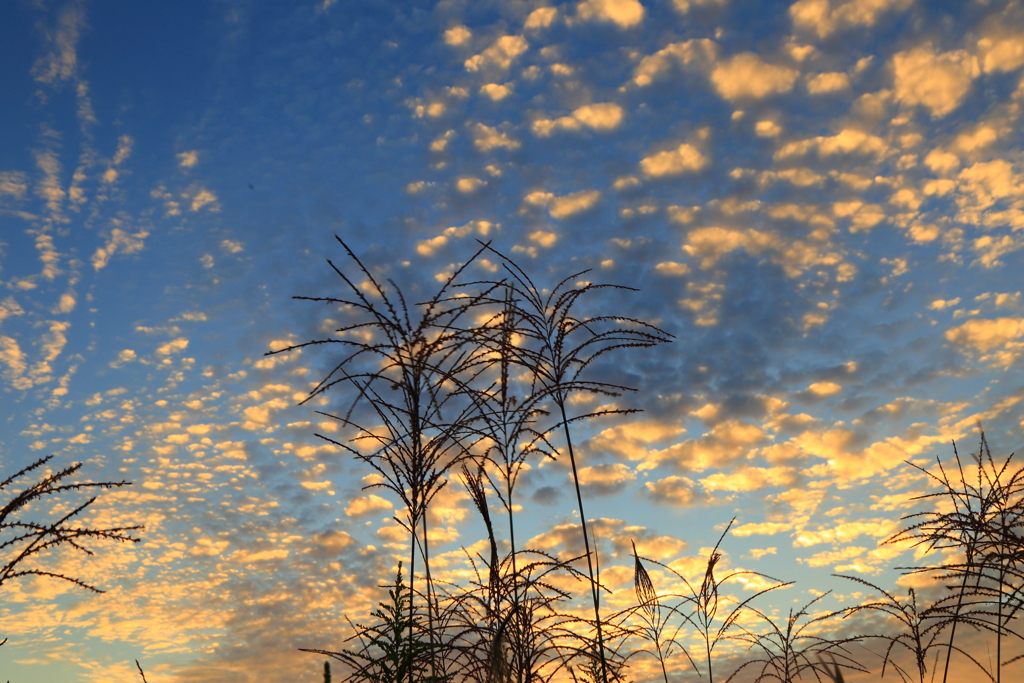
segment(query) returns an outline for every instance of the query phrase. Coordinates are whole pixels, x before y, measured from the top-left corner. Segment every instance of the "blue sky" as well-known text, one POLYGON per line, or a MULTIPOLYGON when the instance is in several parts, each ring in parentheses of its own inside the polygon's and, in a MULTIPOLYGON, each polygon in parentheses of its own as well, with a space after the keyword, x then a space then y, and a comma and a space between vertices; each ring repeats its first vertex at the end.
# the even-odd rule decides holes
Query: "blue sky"
MULTIPOLYGON (((96 558, 54 555, 48 564, 86 576, 109 592, 98 597, 49 580, 5 584, 0 670, 13 681, 125 681, 139 658, 153 681, 315 680, 322 662, 297 647, 336 647, 346 634, 343 616, 365 613, 403 552, 391 518, 396 501, 361 490, 369 471, 312 435, 343 396, 297 405, 333 363, 326 351, 263 358, 266 351, 331 333, 326 310, 289 297, 340 293, 325 258, 345 263, 337 234, 377 273, 426 296, 486 238, 544 283, 590 268, 589 281, 626 284, 641 292, 594 298, 594 311, 653 320, 676 341, 594 368, 639 389, 619 403, 645 412, 582 429, 581 463, 617 598, 629 599, 630 537, 647 556, 689 567, 733 516, 737 526, 724 543, 728 564, 798 582, 761 605, 782 612, 832 587, 831 609, 862 598, 829 574, 852 573, 891 587, 913 552, 880 545, 926 485, 903 464, 974 447, 979 419, 998 454, 1019 448, 1022 420, 1024 182, 1019 131, 1024 88, 1024 9, 1016 2, 641 0, 427 2, 7 2, 0 11, 4 105, 0 112, 0 466, 5 473, 53 452, 56 464, 83 460, 88 478, 127 478, 134 486, 99 498, 92 520, 145 523, 141 544, 97 547, 96 558)), ((565 460, 531 470, 523 491, 524 521, 537 547, 568 552, 574 512, 565 460)), ((438 504, 439 539, 453 572, 481 532, 466 493, 454 481, 438 504)))

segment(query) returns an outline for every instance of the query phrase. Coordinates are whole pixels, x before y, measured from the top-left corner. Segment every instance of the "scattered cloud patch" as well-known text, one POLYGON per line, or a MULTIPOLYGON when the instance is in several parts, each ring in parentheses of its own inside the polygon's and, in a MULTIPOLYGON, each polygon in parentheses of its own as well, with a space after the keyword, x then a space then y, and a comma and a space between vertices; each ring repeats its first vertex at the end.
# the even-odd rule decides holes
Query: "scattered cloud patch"
POLYGON ((182 152, 177 154, 176 157, 178 160, 179 167, 186 169, 194 168, 197 165, 199 156, 196 150, 182 152))
POLYGON ((420 256, 431 257, 440 249, 448 244, 451 240, 465 237, 475 234, 482 236, 488 235, 499 226, 488 221, 482 220, 475 220, 458 227, 454 226, 446 228, 441 234, 435 237, 417 242, 416 251, 420 256))
POLYGON ((498 148, 503 148, 509 150, 515 150, 520 147, 520 143, 512 138, 507 134, 498 130, 496 127, 491 127, 479 122, 471 126, 471 130, 473 137, 474 145, 480 152, 488 152, 498 148))
POLYGON ((189 343, 188 339, 182 337, 168 342, 160 346, 156 350, 156 354, 160 356, 167 356, 173 354, 179 353, 188 347, 189 343))
POLYGON ((581 19, 587 21, 597 21, 613 23, 620 28, 625 29, 638 25, 644 18, 645 10, 642 4, 637 0, 585 0, 577 4, 577 16, 581 19))
POLYGON ((587 128, 600 132, 606 132, 614 130, 619 127, 623 119, 623 112, 621 107, 614 103, 600 103, 596 104, 585 105, 573 111, 571 115, 553 119, 537 119, 531 125, 532 131, 539 137, 550 137, 555 131, 577 131, 587 128))
POLYGON ((454 46, 460 46, 468 43, 472 36, 472 32, 466 26, 458 25, 446 30, 443 35, 444 41, 447 45, 454 46))
POLYGON ((930 44, 926 43, 915 48, 895 54, 892 61, 894 80, 894 94, 897 101, 909 106, 922 106, 929 109, 933 118, 944 117, 958 107, 970 91, 973 81, 980 73, 976 57, 963 50, 937 53, 930 44))
POLYGON ((477 72, 483 70, 507 70, 515 60, 528 50, 529 46, 524 37, 516 35, 507 35, 499 38, 489 47, 482 52, 466 60, 464 64, 466 70, 470 72, 477 72))
POLYGON ((551 26, 558 16, 558 10, 554 7, 541 7, 532 11, 528 16, 524 24, 525 30, 539 30, 551 26))
POLYGON ((728 100, 759 99, 791 90, 799 74, 797 70, 788 67, 766 63, 755 53, 746 52, 738 54, 716 65, 710 75, 711 82, 720 96, 728 100))
POLYGON ((117 253, 128 255, 142 251, 145 245, 145 240, 149 235, 149 231, 143 230, 133 233, 117 228, 113 228, 103 247, 97 248, 91 260, 94 270, 98 271, 106 267, 113 255, 117 253))
POLYGON ((819 38, 824 38, 836 32, 858 28, 868 28, 873 26, 887 13, 906 9, 912 4, 913 0, 808 0, 799 0, 790 6, 789 13, 795 29, 814 32, 819 38))
POLYGON ((648 177, 655 178, 678 175, 687 172, 697 172, 703 169, 709 162, 706 156, 694 147, 687 143, 683 143, 674 149, 658 152, 642 159, 639 165, 641 172, 648 177))

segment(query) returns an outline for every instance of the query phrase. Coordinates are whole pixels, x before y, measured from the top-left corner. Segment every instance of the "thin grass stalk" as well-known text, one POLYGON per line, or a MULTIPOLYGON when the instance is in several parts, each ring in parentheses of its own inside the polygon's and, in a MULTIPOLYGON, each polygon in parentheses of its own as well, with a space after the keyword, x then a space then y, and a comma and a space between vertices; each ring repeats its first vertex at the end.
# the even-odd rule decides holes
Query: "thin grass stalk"
MULTIPOLYGON (((580 380, 580 373, 598 357, 617 348, 628 347, 649 347, 668 340, 668 335, 652 326, 634 319, 603 316, 582 320, 572 316, 572 308, 581 296, 596 289, 606 288, 631 290, 622 286, 585 284, 572 288, 567 285, 587 272, 573 274, 557 284, 546 298, 519 266, 499 252, 486 247, 502 260, 512 280, 504 285, 513 291, 505 297, 506 306, 513 298, 524 302, 517 306, 518 333, 534 344, 534 348, 509 346, 510 353, 515 354, 515 362, 533 374, 535 389, 531 394, 549 396, 558 406, 561 419, 560 423, 569 455, 580 517, 595 616, 602 683, 608 683, 608 668, 598 593, 585 510, 583 504, 575 451, 569 426, 570 420, 565 409, 565 401, 569 392, 582 390, 607 395, 616 395, 629 389, 609 384, 580 380), (640 329, 617 328, 602 330, 600 326, 610 322, 621 326, 625 321, 640 329), (575 332, 585 336, 582 342, 575 341, 575 332)), ((611 413, 629 411, 607 411, 611 413)))
POLYGON ((959 578, 959 589, 948 622, 950 629, 943 672, 943 682, 947 679, 952 653, 960 650, 954 646, 958 624, 962 622, 993 633, 996 640, 997 656, 993 681, 1001 681, 1001 667, 1020 658, 1003 662, 1002 642, 1005 635, 1020 636, 1007 626, 1021 607, 1020 593, 1023 577, 1018 569, 1021 543, 1016 531, 1024 517, 1024 506, 1020 499, 1024 486, 1024 470, 1009 470, 1013 454, 999 464, 993 459, 983 431, 979 422, 980 442, 978 452, 973 458, 976 468, 975 483, 967 484, 963 465, 954 441, 953 447, 959 481, 955 483, 937 458, 938 476, 913 464, 941 487, 940 492, 923 495, 917 498, 949 498, 954 510, 948 513, 925 512, 908 515, 904 519, 922 519, 897 533, 886 542, 913 540, 915 546, 924 545, 929 550, 940 548, 962 549, 966 560, 961 564, 932 567, 903 568, 910 573, 944 571, 959 578), (975 599, 966 613, 964 601, 969 595, 975 599), (968 591, 968 584, 974 579, 974 586, 968 591), (992 608, 982 609, 986 603, 992 608))
MULTIPOLYGON (((93 504, 98 497, 93 496, 52 522, 8 521, 13 515, 18 514, 34 501, 49 496, 58 496, 63 493, 84 491, 88 489, 112 489, 132 485, 128 481, 110 482, 84 482, 62 483, 81 469, 83 463, 76 463, 45 476, 13 495, 0 509, 0 552, 10 553, 8 560, 0 566, 0 587, 8 581, 28 576, 48 577, 68 582, 94 593, 105 592, 92 584, 67 574, 26 566, 46 551, 66 545, 90 556, 94 555, 93 551, 80 543, 87 538, 136 543, 140 541, 130 532, 144 530, 141 525, 97 529, 79 525, 73 526, 68 523, 93 504)), ((4 493, 15 481, 47 464, 54 457, 50 455, 39 459, 0 482, 0 493, 4 493)))
POLYGON ((723 540, 735 522, 735 517, 726 526, 722 534, 709 554, 704 576, 699 590, 694 590, 685 577, 681 577, 692 594, 693 612, 683 618, 697 629, 705 647, 709 683, 714 683, 713 651, 718 644, 731 636, 730 632, 743 612, 750 607, 753 600, 771 591, 792 585, 792 582, 783 582, 758 572, 746 571, 735 571, 721 579, 715 578, 715 570, 723 555, 719 549, 723 540), (725 617, 717 629, 713 627, 719 608, 721 584, 741 575, 756 576, 774 581, 775 585, 761 590, 735 605, 725 617))
POLYGON ((660 603, 649 574, 643 565, 636 551, 635 543, 631 540, 634 559, 634 588, 641 610, 645 612, 650 627, 649 631, 663 675, 664 683, 669 683, 661 641, 662 634, 661 609, 660 603))
POLYGON ((862 640, 858 636, 833 640, 804 632, 808 628, 842 615, 842 611, 821 614, 812 618, 808 610, 830 593, 825 593, 816 597, 795 612, 791 608, 783 629, 774 620, 759 610, 753 609, 771 629, 766 633, 754 633, 742 627, 744 634, 739 638, 764 652, 764 658, 746 661, 727 679, 728 683, 749 666, 763 665, 754 683, 773 680, 783 683, 792 683, 809 672, 820 682, 822 674, 834 682, 842 682, 841 668, 868 673, 866 669, 851 657, 846 645, 862 640), (832 662, 825 662, 824 655, 829 657, 832 662))
MULTIPOLYGON (((410 534, 409 619, 411 625, 416 615, 416 557, 418 543, 424 560, 428 622, 433 625, 436 605, 430 572, 426 512, 431 500, 444 484, 444 473, 468 454, 458 451, 450 423, 445 420, 449 402, 455 394, 446 385, 459 382, 459 376, 474 365, 474 350, 465 351, 469 339, 453 326, 459 318, 478 304, 480 296, 469 296, 452 303, 445 294, 465 265, 447 280, 433 298, 422 305, 419 321, 413 325, 408 305, 400 289, 391 281, 392 296, 339 238, 340 242, 381 303, 372 302, 359 286, 328 260, 331 267, 347 286, 352 298, 296 297, 336 305, 341 304, 368 315, 368 320, 340 328, 339 333, 370 331, 380 336, 380 341, 354 341, 350 339, 317 340, 281 349, 277 353, 319 344, 336 343, 351 350, 313 390, 309 398, 323 393, 343 381, 355 386, 357 395, 345 417, 330 416, 360 431, 357 437, 376 441, 378 448, 368 455, 335 440, 318 435, 358 456, 385 478, 381 485, 393 491, 406 505, 408 519, 403 524, 410 534), (382 437, 351 422, 351 414, 359 400, 367 400, 387 431, 382 437), (379 385, 401 390, 397 401, 385 399, 375 387, 379 385)), ((466 419, 466 412, 455 411, 454 424, 466 419)), ((435 629, 428 625, 428 634, 433 640, 435 629)), ((410 626, 410 644, 414 635, 410 626)))
MULTIPOLYGON (((943 683, 947 683, 948 673, 956 630, 958 625, 963 604, 963 600, 969 578, 972 572, 975 552, 979 541, 978 532, 971 532, 967 538, 967 542, 964 546, 966 557, 966 567, 962 575, 961 585, 957 595, 957 602, 951 623, 950 634, 946 654, 943 673, 943 683)), ((963 469, 956 446, 955 441, 952 442, 955 457, 963 486, 967 488, 963 473, 963 469)), ((941 471, 943 466, 936 457, 941 471)), ((948 481, 943 470, 943 480, 948 481)), ((970 506, 970 497, 966 501, 970 506)), ((952 489, 948 488, 952 495, 952 489)))
POLYGON ((561 413, 563 433, 566 443, 571 465, 574 486, 580 517, 587 561, 587 565, 594 610, 595 623, 597 634, 597 647, 601 666, 602 682, 608 683, 608 671, 600 612, 598 589, 591 552, 587 522, 583 504, 575 455, 562 394, 556 394, 555 401, 561 413))

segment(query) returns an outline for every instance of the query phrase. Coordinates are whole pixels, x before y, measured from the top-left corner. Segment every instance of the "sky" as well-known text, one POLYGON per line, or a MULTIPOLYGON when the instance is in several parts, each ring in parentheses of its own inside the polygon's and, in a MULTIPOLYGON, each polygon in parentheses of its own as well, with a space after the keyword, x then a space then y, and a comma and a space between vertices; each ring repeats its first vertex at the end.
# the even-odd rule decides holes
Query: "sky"
MULTIPOLYGON (((337 428, 324 415, 352 400, 342 389, 299 405, 338 359, 330 345, 265 358, 265 352, 332 334, 339 322, 330 308, 290 298, 344 293, 326 258, 354 273, 336 235, 381 279, 392 278, 415 300, 426 298, 486 240, 546 286, 589 268, 584 280, 629 285, 639 292, 594 292, 589 311, 651 321, 675 337, 672 343, 611 358, 592 371, 638 389, 614 405, 644 411, 580 426, 578 452, 588 518, 593 518, 611 605, 626 605, 632 594, 631 539, 642 556, 693 570, 733 517, 722 565, 797 582, 757 602, 768 613, 783 614, 830 589, 823 610, 855 604, 868 594, 831 573, 851 574, 899 592, 911 583, 895 568, 919 562, 910 548, 882 545, 929 487, 918 466, 976 449, 979 419, 995 454, 1004 456, 1024 444, 1024 299, 1024 160, 1020 132, 1024 84, 1024 5, 994 0, 585 0, 551 4, 547 0, 110 2, 19 0, 0 6, 0 470, 5 476, 50 453, 52 469, 83 461, 82 480, 129 480, 132 486, 102 494, 85 519, 96 525, 145 524, 138 544, 93 544, 96 556, 55 552, 38 565, 84 578, 107 592, 97 596, 57 580, 6 582, 0 604, 0 670, 6 681, 134 681, 137 658, 152 682, 318 681, 324 660, 297 648, 335 649, 376 600, 408 547, 393 518, 400 504, 382 490, 366 491, 370 469, 313 434, 337 428)), ((579 544, 567 461, 534 462, 518 494, 526 545, 569 557, 579 544)), ((483 531, 464 488, 454 477, 432 511, 440 575, 456 578, 483 531)), ((470 280, 500 276, 494 256, 468 266, 470 280)))

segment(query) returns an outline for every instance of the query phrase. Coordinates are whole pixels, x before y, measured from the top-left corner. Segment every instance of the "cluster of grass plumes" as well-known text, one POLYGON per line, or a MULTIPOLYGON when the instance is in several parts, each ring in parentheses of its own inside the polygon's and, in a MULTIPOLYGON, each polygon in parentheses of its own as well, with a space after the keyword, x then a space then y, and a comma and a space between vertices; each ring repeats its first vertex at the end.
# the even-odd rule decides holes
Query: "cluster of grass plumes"
POLYGON ((880 596, 843 610, 818 610, 820 597, 779 619, 759 610, 754 602, 765 593, 792 585, 756 572, 721 569, 726 530, 704 560, 703 576, 692 580, 669 565, 633 553, 636 603, 613 612, 600 604, 605 593, 579 478, 574 431, 585 419, 634 412, 614 404, 578 415, 571 412, 579 394, 616 399, 632 389, 593 377, 603 357, 627 348, 647 348, 671 341, 668 334, 636 318, 580 313, 594 293, 630 288, 590 283, 578 272, 544 289, 516 264, 487 245, 443 281, 436 293, 422 303, 410 304, 395 283, 379 278, 342 243, 357 272, 353 278, 331 263, 346 292, 338 297, 296 297, 326 304, 349 320, 330 337, 297 344, 274 353, 322 345, 343 351, 310 398, 343 388, 352 401, 339 411, 321 413, 339 423, 345 436, 322 437, 368 465, 403 506, 394 519, 408 534, 408 574, 399 573, 369 622, 350 622, 355 633, 345 648, 309 650, 345 663, 348 680, 376 683, 547 683, 551 681, 610 683, 628 680, 642 657, 654 657, 664 683, 683 677, 732 680, 837 682, 854 672, 868 673, 873 641, 886 645, 877 655, 883 674, 893 670, 905 682, 937 673, 930 654, 945 654, 943 681, 952 655, 965 656, 996 682, 1003 667, 1017 660, 1001 656, 1024 596, 1024 542, 1018 536, 1024 474, 992 459, 983 438, 972 485, 957 455, 959 480, 940 469, 925 472, 942 490, 921 499, 947 498, 955 512, 920 512, 888 543, 919 544, 960 560, 904 570, 951 584, 931 604, 921 604, 914 590, 904 598, 852 576, 880 596), (517 482, 531 461, 561 458, 572 474, 583 554, 567 558, 524 547, 516 537, 517 482), (460 480, 480 515, 487 537, 483 553, 465 558, 473 577, 456 585, 439 580, 431 571, 429 509, 439 492, 453 480, 460 480), (997 642, 997 663, 987 667, 956 644, 958 629, 991 633, 997 642), (465 282, 466 268, 483 254, 504 267, 505 278, 465 282), (886 634, 834 635, 858 615, 882 616, 886 634), (722 587, 754 580, 760 588, 745 600, 734 599, 722 587), (503 511, 507 537, 499 537, 494 511, 503 511), (590 604, 584 612, 570 585, 579 586, 590 604), (656 566, 660 588, 646 568, 656 566), (746 645, 746 659, 735 659, 746 645))
MULTIPOLYGON (((82 543, 88 539, 98 539, 135 543, 140 540, 130 535, 132 531, 143 530, 142 526, 95 528, 74 524, 73 520, 96 501, 96 496, 92 497, 51 521, 24 520, 20 515, 52 496, 95 489, 119 488, 131 484, 125 481, 111 482, 66 482, 82 468, 82 463, 76 463, 56 472, 52 472, 14 492, 0 510, 0 589, 8 581, 29 576, 49 577, 74 584, 91 592, 102 593, 100 589, 82 579, 31 565, 41 556, 62 547, 68 547, 89 555, 95 554, 82 543)), ((0 482, 0 495, 20 484, 25 476, 46 465, 54 456, 46 456, 36 461, 0 482)))
MULTIPOLYGON (((28 577, 42 577, 70 583, 93 593, 105 592, 91 582, 38 564, 46 557, 61 549, 71 549, 91 556, 95 553, 85 544, 97 540, 136 543, 140 540, 131 534, 144 528, 138 525, 119 527, 96 528, 78 523, 76 519, 96 500, 96 495, 49 520, 39 520, 40 508, 55 497, 98 489, 120 488, 131 484, 125 481, 96 482, 86 481, 70 481, 81 469, 83 463, 75 463, 61 470, 45 474, 36 481, 26 481, 27 477, 52 461, 53 455, 38 459, 0 482, 0 495, 7 499, 0 509, 0 591, 8 582, 28 577), (35 519, 22 517, 27 513, 32 513, 35 519)), ((4 637, 0 646, 8 641, 4 637)))

